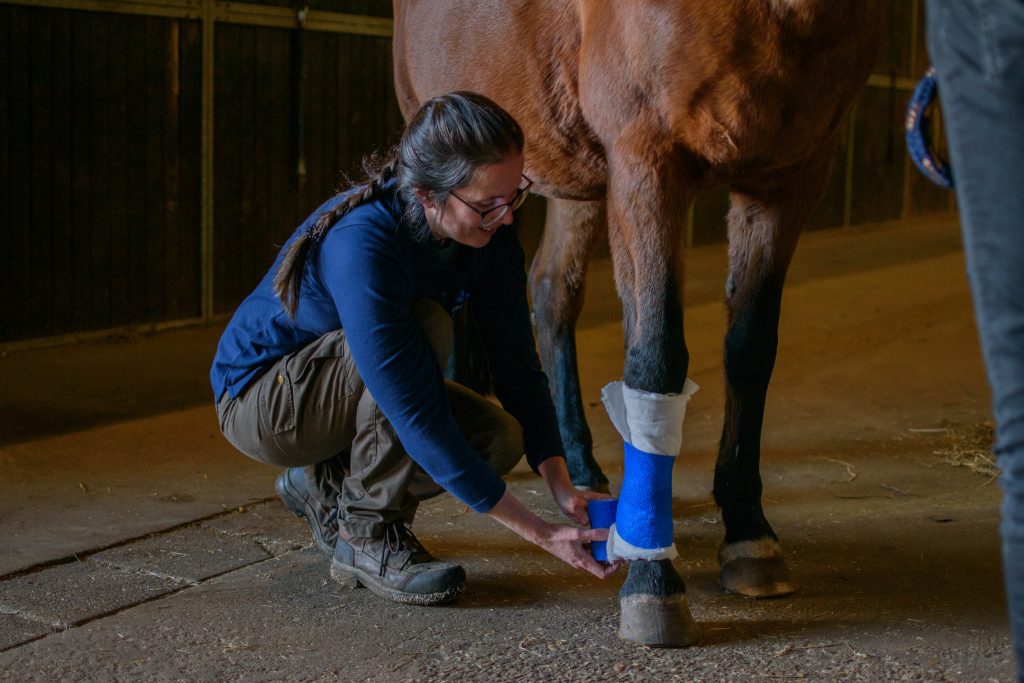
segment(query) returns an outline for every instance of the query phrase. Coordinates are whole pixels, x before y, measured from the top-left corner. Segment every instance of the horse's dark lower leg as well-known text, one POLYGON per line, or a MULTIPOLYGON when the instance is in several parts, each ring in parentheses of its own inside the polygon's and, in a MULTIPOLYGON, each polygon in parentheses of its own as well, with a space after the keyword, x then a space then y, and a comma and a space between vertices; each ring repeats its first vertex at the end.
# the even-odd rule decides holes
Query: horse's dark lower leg
POLYGON ((789 594, 794 587, 782 556, 778 538, 764 515, 761 502, 762 484, 759 470, 761 433, 766 393, 776 354, 781 282, 767 282, 733 313, 725 343, 726 414, 714 482, 714 497, 721 508, 727 534, 719 554, 722 584, 729 590, 754 597, 765 597, 789 594))
POLYGON ((587 260, 597 239, 605 227, 603 202, 578 202, 549 198, 543 240, 531 267, 530 282, 532 301, 542 364, 547 371, 558 416, 569 475, 574 485, 604 492, 608 492, 608 480, 593 456, 592 436, 584 414, 577 363, 575 328, 583 302, 584 280, 587 260))
POLYGON ((722 584, 729 590, 757 598, 790 594, 795 588, 783 558, 779 540, 765 516, 761 503, 760 446, 766 394, 776 358, 783 283, 801 228, 827 174, 827 161, 824 168, 806 169, 804 177, 788 185, 800 198, 792 200, 761 201, 734 192, 729 216, 730 268, 727 289, 729 320, 724 357, 726 384, 725 419, 714 479, 714 496, 722 512, 726 533, 719 555, 722 584))

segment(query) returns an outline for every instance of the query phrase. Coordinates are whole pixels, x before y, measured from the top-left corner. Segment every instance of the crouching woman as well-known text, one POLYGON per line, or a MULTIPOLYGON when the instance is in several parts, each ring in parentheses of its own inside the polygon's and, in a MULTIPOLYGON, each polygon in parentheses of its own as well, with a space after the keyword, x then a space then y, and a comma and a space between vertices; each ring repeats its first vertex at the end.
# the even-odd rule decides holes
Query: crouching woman
POLYGON ((607 531, 551 524, 534 514, 512 495, 501 479, 525 454, 530 466, 544 478, 559 509, 572 520, 586 525, 588 492, 578 491, 569 481, 548 383, 537 358, 529 317, 523 252, 510 225, 531 184, 524 175, 523 132, 513 118, 493 102, 474 93, 458 92, 431 99, 412 118, 391 156, 367 167, 366 181, 340 192, 313 213, 287 241, 270 271, 234 314, 219 343, 211 373, 221 431, 236 448, 254 460, 288 468, 277 478, 277 492, 292 511, 306 518, 318 545, 332 554, 331 575, 341 582, 357 581, 383 596, 404 603, 435 604, 454 599, 466 582, 463 568, 431 557, 410 528, 419 503, 446 490, 476 511, 484 513, 571 565, 605 579, 616 568, 593 560, 585 544, 606 538, 607 531), (500 407, 442 375, 452 343, 452 315, 468 301, 488 358, 500 407))

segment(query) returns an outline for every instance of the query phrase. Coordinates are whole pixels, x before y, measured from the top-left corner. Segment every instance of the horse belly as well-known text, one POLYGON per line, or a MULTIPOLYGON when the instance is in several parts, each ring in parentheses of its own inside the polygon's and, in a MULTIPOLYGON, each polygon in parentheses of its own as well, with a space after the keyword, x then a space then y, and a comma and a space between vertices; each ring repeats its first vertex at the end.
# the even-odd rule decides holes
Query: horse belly
POLYGON ((526 134, 526 172, 535 182, 535 191, 542 195, 579 200, 599 199, 604 197, 606 172, 603 150, 580 113, 577 92, 574 40, 578 40, 578 28, 572 8, 542 0, 479 0, 471 3, 460 0, 395 0, 394 49, 396 93, 406 119, 428 98, 455 90, 471 90, 488 96, 518 119, 526 134))

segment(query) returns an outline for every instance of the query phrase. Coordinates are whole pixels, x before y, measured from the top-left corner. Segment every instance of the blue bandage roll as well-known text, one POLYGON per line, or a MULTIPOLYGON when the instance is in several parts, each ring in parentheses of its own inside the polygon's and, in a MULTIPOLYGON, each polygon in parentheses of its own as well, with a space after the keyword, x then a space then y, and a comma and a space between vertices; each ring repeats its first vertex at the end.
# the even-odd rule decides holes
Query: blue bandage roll
POLYGON ((636 547, 646 549, 666 548, 673 545, 672 498, 672 467, 676 458, 671 456, 652 454, 639 450, 627 441, 624 445, 624 456, 625 472, 615 520, 618 535, 624 540, 636 547))
MULTIPOLYGON (((617 499, 599 499, 595 500, 589 500, 587 505, 590 524, 591 529, 610 528, 616 520, 617 499)), ((591 552, 594 558, 599 561, 607 561, 606 541, 593 541, 591 545, 591 552)))

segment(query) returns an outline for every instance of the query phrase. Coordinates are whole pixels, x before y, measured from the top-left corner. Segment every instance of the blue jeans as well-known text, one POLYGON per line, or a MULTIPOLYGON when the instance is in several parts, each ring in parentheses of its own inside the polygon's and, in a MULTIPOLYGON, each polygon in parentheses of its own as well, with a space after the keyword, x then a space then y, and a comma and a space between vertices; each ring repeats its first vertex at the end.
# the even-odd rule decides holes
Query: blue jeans
POLYGON ((928 44, 937 75, 960 213, 968 271, 997 427, 996 451, 1002 471, 1001 482, 1004 493, 1001 530, 1008 605, 1019 680, 1024 681, 1024 427, 1024 0, 928 0, 928 44))

